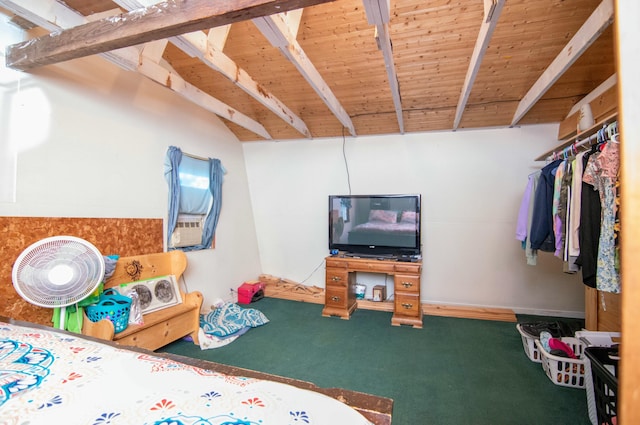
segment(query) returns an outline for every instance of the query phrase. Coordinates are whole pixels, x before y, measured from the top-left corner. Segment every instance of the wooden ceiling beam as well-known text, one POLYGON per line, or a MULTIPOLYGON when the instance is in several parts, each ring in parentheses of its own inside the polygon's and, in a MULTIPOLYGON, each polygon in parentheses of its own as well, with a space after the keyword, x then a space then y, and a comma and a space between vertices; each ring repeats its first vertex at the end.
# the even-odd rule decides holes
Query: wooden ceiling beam
POLYGON ((168 43, 167 38, 162 40, 158 40, 151 42, 145 43, 142 47, 140 54, 142 56, 149 60, 151 60, 156 63, 158 63, 162 60, 163 54, 165 50, 168 43))
POLYGON ((546 92, 571 66, 603 32, 607 29, 614 19, 614 13, 613 0, 603 0, 582 26, 525 95, 520 102, 511 122, 511 126, 516 125, 546 92))
POLYGON ((388 23, 376 25, 376 37, 380 50, 382 51, 391 92, 399 128, 400 134, 405 134, 403 112, 399 83, 397 77, 393 54, 392 44, 389 33, 388 23))
MULTIPOLYGON (((19 16, 20 16, 51 32, 60 31, 63 27, 68 28, 78 26, 90 21, 90 19, 56 1, 48 0, 0 0, 0 6, 19 16)), ((115 52, 106 52, 100 55, 106 59, 124 69, 129 70, 133 70, 137 69, 139 53, 137 49, 121 49, 115 52)))
MULTIPOLYGON (((273 139, 262 125, 249 117, 187 83, 173 70, 150 59, 154 57, 159 60, 158 50, 165 48, 160 41, 158 46, 149 46, 147 53, 141 53, 137 47, 129 47, 101 54, 107 59, 127 69, 136 70, 149 79, 171 89, 188 100, 207 110, 240 126, 266 139, 273 139)), ((82 24, 90 20, 54 0, 0 0, 0 6, 51 31, 56 31, 82 24)))
POLYGON ((275 96, 256 81, 243 69, 238 66, 234 61, 221 51, 210 46, 202 57, 203 62, 212 68, 220 72, 231 81, 296 130, 307 138, 311 138, 311 133, 303 120, 275 96))
POLYGON ((71 27, 81 25, 86 22, 86 18, 77 12, 58 2, 37 0, 29 1, 0 0, 0 6, 17 15, 49 31, 53 32, 59 30, 61 27, 54 22, 62 21, 66 23, 71 27), (44 18, 49 17, 50 19, 44 18))
MULTIPOLYGON (((192 57, 196 57, 212 69, 219 72, 234 84, 240 88, 307 138, 311 138, 311 133, 303 120, 274 95, 268 91, 256 81, 243 69, 222 51, 230 26, 226 26, 215 28, 210 30, 208 35, 203 31, 196 31, 170 38, 175 45, 192 57)), ((132 7, 137 8, 149 7, 159 2, 152 0, 113 0, 119 5, 127 9, 132 7)))
POLYGON ((303 11, 305 9, 296 9, 282 14, 283 17, 287 25, 292 36, 297 39, 298 32, 302 17, 303 11))
POLYGON ((8 46, 6 53, 6 65, 13 69, 24 70, 126 47, 195 31, 202 30, 322 3, 328 2, 333 0, 247 0, 225 1, 197 0, 168 0, 159 4, 136 10, 118 16, 88 23, 24 42, 8 46))
POLYGON ((336 117, 349 131, 352 136, 356 135, 355 129, 351 119, 325 81, 307 56, 304 51, 290 31, 286 21, 282 14, 278 14, 270 16, 257 18, 251 20, 275 48, 276 46, 288 60, 294 64, 300 73, 312 87, 336 117))
POLYGON ((488 4, 485 0, 485 14, 469 65, 454 117, 453 130, 458 129, 463 114, 474 83, 481 64, 500 16, 505 0, 489 0, 488 4))
POLYGON ((493 19, 493 15, 496 11, 496 7, 498 7, 498 0, 484 0, 484 23, 488 23, 493 19))
POLYGON ((223 51, 224 45, 225 45, 231 28, 231 24, 212 28, 208 31, 207 40, 208 45, 219 51, 223 51))
POLYGON ((138 72, 178 93, 184 98, 217 115, 228 120, 270 141, 272 137, 262 125, 246 115, 204 92, 198 88, 187 82, 174 70, 166 63, 155 63, 144 58, 141 61, 138 72))
POLYGON ((389 23, 390 19, 390 0, 363 0, 363 3, 368 23, 372 25, 380 25, 389 23))
POLYGON ((392 42, 389 33, 390 9, 390 4, 389 0, 363 0, 363 4, 365 9, 367 20, 369 24, 375 25, 375 37, 378 48, 382 51, 386 70, 399 129, 400 134, 404 134, 404 120, 399 83, 397 77, 395 63, 393 57, 393 53, 392 42))

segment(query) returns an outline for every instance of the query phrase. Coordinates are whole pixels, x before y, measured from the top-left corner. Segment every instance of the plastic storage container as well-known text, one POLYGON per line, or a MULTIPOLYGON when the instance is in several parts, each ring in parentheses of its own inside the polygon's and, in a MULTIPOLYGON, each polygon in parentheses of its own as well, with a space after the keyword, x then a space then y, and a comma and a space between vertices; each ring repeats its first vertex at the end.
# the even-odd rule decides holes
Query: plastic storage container
MULTIPOLYGON (((585 343, 587 347, 611 347, 618 341, 620 341, 621 333, 619 332, 589 331, 582 330, 575 333, 575 336, 585 343)), ((590 420, 593 425, 599 425, 602 424, 598 422, 596 404, 596 397, 594 391, 593 379, 591 363, 589 357, 585 355, 584 357, 585 363, 585 386, 588 412, 590 420)))
POLYGON ((103 319, 108 319, 113 323, 115 333, 120 332, 127 328, 132 300, 128 297, 121 295, 116 291, 112 289, 107 289, 101 296, 97 304, 86 306, 86 313, 88 318, 93 322, 97 322, 103 319))
POLYGON ((570 346, 577 358, 575 359, 553 355, 546 351, 539 340, 535 340, 536 346, 541 356, 542 366, 548 378, 556 385, 577 388, 585 388, 585 362, 582 357, 585 345, 580 339, 572 337, 563 337, 559 340, 570 346))
POLYGON ((612 425, 616 423, 614 418, 617 419, 618 357, 618 353, 616 348, 601 347, 587 347, 585 350, 585 356, 590 367, 591 382, 587 382, 587 388, 592 387, 591 396, 589 398, 589 390, 587 398, 590 419, 593 424, 603 424, 612 425))
POLYGON ((621 334, 620 332, 589 331, 584 330, 575 332, 575 337, 580 339, 585 342, 588 347, 610 347, 614 345, 616 340, 619 341, 621 334))

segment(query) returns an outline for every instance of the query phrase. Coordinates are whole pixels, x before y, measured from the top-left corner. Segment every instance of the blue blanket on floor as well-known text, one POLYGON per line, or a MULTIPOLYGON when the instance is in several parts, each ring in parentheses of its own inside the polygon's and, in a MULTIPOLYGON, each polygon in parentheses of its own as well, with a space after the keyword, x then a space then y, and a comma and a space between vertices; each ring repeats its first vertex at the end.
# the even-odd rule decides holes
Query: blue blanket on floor
POLYGON ((231 335, 247 327, 257 327, 265 324, 269 321, 265 315, 258 310, 251 308, 243 308, 234 303, 225 303, 223 306, 216 308, 205 315, 200 315, 200 325, 204 333, 220 337, 231 335))

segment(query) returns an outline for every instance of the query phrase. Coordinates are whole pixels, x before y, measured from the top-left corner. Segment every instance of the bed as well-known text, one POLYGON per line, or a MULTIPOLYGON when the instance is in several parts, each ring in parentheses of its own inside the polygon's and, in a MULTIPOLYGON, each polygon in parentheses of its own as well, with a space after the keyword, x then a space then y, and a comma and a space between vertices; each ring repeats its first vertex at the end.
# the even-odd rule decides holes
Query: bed
POLYGON ((412 246, 415 244, 416 232, 416 213, 412 211, 376 210, 369 211, 368 221, 358 224, 351 229, 348 234, 348 243, 358 245, 400 246, 401 247, 412 246))
POLYGON ((42 326, 0 317, 0 424, 80 423, 85 424, 227 424, 259 425, 314 424, 391 424, 392 399, 341 389, 322 389, 310 383, 263 373, 175 355, 160 354, 134 347, 124 348, 113 343, 42 326))

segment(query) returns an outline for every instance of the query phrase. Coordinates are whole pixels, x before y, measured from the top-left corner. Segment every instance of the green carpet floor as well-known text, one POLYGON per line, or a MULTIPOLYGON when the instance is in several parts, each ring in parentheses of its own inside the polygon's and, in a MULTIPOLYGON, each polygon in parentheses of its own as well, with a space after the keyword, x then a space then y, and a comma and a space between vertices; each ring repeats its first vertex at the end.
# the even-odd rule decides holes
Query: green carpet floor
POLYGON ((531 362, 525 354, 520 336, 513 323, 425 316, 423 329, 390 326, 391 313, 367 310, 356 310, 349 321, 321 316, 322 305, 267 298, 249 306, 263 312, 271 320, 267 325, 252 329, 229 345, 217 349, 203 350, 188 341, 178 341, 158 350, 309 381, 323 387, 339 387, 388 397, 394 400, 393 425, 498 425, 503 424, 526 425, 552 424, 573 425, 589 425, 585 390, 556 386, 545 375, 540 364, 531 362))

